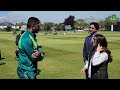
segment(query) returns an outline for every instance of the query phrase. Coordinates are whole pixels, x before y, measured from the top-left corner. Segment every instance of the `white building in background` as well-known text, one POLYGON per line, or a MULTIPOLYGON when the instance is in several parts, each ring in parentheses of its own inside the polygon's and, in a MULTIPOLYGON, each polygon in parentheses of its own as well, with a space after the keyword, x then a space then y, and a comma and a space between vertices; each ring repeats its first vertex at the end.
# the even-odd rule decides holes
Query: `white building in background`
POLYGON ((0 30, 1 29, 7 28, 7 26, 0 26, 0 30))
MULTIPOLYGON (((19 29, 20 26, 11 26, 11 28, 15 29, 19 29)), ((7 26, 0 26, 0 30, 1 29, 7 28, 7 26)))
POLYGON ((113 25, 111 25, 111 31, 113 31, 113 25))
POLYGON ((19 29, 19 26, 11 26, 11 28, 15 29, 19 29))

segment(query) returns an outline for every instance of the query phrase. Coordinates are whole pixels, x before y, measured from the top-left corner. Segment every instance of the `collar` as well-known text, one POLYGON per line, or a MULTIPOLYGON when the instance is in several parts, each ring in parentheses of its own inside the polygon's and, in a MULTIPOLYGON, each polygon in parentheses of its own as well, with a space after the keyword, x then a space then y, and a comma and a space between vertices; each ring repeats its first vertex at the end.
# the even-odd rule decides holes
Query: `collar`
POLYGON ((95 34, 90 34, 89 37, 93 37, 98 33, 93 33, 95 34))
POLYGON ((36 37, 35 33, 30 32, 30 30, 29 29, 25 30, 32 36, 35 38, 36 37))

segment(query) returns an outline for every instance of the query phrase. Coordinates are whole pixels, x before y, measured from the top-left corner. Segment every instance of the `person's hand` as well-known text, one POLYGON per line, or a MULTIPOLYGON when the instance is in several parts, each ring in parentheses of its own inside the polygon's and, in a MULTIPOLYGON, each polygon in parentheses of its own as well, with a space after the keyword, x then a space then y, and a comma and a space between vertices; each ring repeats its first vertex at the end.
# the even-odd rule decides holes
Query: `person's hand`
POLYGON ((85 65, 81 70, 81 74, 84 75, 85 75, 85 65))
POLYGON ((96 50, 98 51, 96 52, 100 52, 103 51, 103 47, 99 45, 101 44, 99 43, 96 50))
POLYGON ((33 58, 38 58, 40 53, 39 52, 38 50, 34 50, 34 51, 32 55, 33 58))

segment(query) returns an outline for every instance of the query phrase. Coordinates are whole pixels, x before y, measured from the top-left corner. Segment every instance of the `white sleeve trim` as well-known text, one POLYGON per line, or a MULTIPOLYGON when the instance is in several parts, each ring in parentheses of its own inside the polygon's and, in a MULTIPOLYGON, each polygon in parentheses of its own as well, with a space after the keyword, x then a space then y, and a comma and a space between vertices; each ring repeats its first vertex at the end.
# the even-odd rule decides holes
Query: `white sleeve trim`
POLYGON ((86 68, 84 69, 88 69, 88 61, 86 61, 86 63, 84 67, 86 68))
POLYGON ((95 54, 93 56, 92 61, 92 65, 95 66, 100 64, 107 60, 108 60, 108 54, 105 52, 99 53, 101 52, 95 52, 95 54))

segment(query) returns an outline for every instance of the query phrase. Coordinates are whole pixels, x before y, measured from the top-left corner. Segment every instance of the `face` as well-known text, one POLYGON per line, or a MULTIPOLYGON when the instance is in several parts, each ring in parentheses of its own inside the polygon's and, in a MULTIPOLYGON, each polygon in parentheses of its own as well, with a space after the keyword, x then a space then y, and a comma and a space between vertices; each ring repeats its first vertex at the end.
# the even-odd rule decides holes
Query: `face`
POLYGON ((94 37, 92 41, 93 46, 96 46, 96 37, 94 37))
POLYGON ((91 34, 96 33, 94 32, 98 32, 97 31, 94 25, 90 25, 89 29, 91 34))
POLYGON ((38 33, 39 29, 40 31, 40 26, 41 25, 37 24, 32 28, 32 32, 34 33, 38 33))

